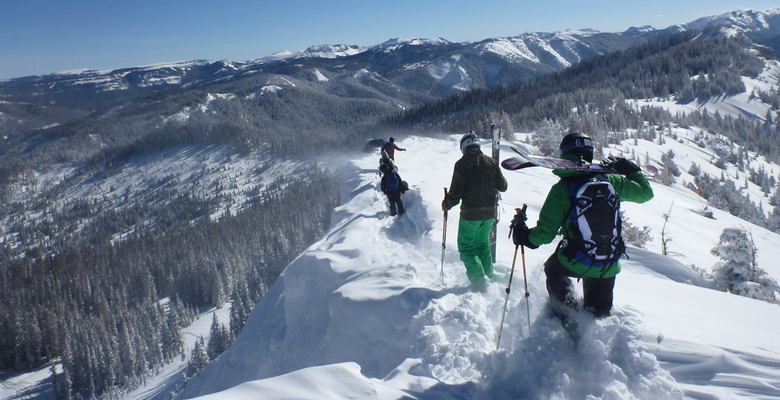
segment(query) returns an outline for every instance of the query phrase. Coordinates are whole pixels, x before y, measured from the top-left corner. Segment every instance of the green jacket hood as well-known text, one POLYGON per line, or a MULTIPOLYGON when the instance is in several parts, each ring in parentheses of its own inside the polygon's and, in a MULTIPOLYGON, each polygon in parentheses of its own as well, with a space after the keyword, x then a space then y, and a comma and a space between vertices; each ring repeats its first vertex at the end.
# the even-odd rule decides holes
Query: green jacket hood
POLYGON ((557 176, 561 178, 564 178, 582 176, 586 175, 589 173, 583 171, 569 170, 553 170, 552 173, 557 176))

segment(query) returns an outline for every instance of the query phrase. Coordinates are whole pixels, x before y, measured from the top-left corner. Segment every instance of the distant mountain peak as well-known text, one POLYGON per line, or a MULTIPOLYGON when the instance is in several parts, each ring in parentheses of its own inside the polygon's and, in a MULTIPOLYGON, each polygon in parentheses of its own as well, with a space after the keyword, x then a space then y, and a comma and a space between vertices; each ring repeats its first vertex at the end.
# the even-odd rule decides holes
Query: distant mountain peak
POLYGON ((562 31, 558 31, 554 33, 557 36, 590 36, 602 33, 601 31, 595 29, 589 28, 583 29, 569 29, 562 31))
POLYGON ((354 55, 365 51, 366 47, 361 47, 354 45, 339 44, 335 45, 324 44, 322 45, 317 45, 311 46, 296 56, 300 58, 335 58, 354 55))
POLYGON ((718 15, 700 18, 692 22, 679 25, 687 30, 698 29, 716 25, 724 25, 741 32, 773 32, 780 33, 780 8, 765 11, 745 10, 741 10, 733 11, 718 15))
POLYGON ((439 37, 434 39, 422 38, 413 38, 405 39, 393 38, 386 41, 374 47, 384 48, 405 45, 431 45, 450 44, 451 42, 443 38, 439 37))
POLYGON ((653 27, 649 25, 645 25, 641 26, 633 26, 629 28, 624 32, 626 33, 643 33, 656 31, 657 30, 653 27))

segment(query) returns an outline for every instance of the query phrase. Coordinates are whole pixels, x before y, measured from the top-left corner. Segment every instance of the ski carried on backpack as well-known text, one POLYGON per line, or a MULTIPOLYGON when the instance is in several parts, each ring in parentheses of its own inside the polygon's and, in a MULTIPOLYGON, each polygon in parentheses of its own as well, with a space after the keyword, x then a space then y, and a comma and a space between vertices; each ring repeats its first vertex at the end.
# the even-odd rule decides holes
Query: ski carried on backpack
MULTIPOLYGON (((542 167, 557 170, 571 170, 589 172, 603 174, 615 174, 617 173, 612 166, 613 160, 605 160, 598 164, 594 164, 583 162, 579 162, 531 154, 526 150, 515 144, 511 144, 510 147, 518 156, 506 159, 500 165, 505 169, 513 171, 531 167, 542 167)), ((650 165, 642 167, 642 172, 653 177, 658 172, 657 168, 650 165)))
POLYGON ((500 164, 504 169, 511 170, 517 170, 532 167, 542 167, 557 170, 574 170, 606 174, 617 173, 614 169, 607 165, 583 163, 551 157, 530 154, 528 151, 515 144, 510 144, 510 147, 518 156, 506 159, 500 164))
POLYGON ((555 170, 572 170, 606 174, 612 174, 617 173, 614 169, 606 165, 582 163, 566 160, 549 157, 530 155, 525 156, 518 156, 507 159, 501 162, 501 166, 505 169, 513 171, 531 167, 543 167, 555 170))

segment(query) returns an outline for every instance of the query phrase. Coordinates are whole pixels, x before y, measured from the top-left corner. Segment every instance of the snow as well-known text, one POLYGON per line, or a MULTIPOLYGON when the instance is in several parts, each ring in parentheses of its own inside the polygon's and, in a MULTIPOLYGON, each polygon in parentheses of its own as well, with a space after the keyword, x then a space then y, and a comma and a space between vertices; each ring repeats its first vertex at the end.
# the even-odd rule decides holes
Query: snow
MULTIPOLYGON (((258 306, 234 344, 198 376, 191 379, 178 398, 239 400, 252 399, 501 399, 518 398, 541 399, 751 399, 780 397, 780 306, 713 290, 685 264, 710 269, 717 260, 710 253, 724 228, 744 227, 753 231, 759 251, 758 265, 776 279, 780 274, 780 237, 715 209, 716 220, 685 210, 702 208, 697 197, 679 183, 667 188, 654 182, 655 198, 647 203, 625 208, 635 226, 649 225, 654 239, 646 250, 632 248, 616 283, 614 315, 598 321, 583 318, 581 343, 576 349, 557 321, 548 316, 542 263, 554 249, 554 243, 525 251, 526 276, 518 258, 513 277, 513 292, 505 294, 514 247, 507 238, 509 218, 514 208, 528 202, 531 226, 549 189, 556 179, 547 169, 530 169, 505 173, 510 188, 502 196, 496 265, 497 279, 485 292, 471 291, 456 249, 458 207, 449 213, 443 272, 445 281, 440 282, 443 216, 440 207, 442 188, 449 184, 453 164, 460 156, 456 135, 441 139, 410 137, 397 141, 407 151, 396 154, 401 175, 412 187, 403 197, 408 212, 401 217, 390 217, 385 197, 378 191, 377 154, 354 157, 346 171, 341 205, 334 210, 331 231, 290 264, 258 306), (667 230, 679 255, 673 259, 659 254, 661 216, 675 200, 667 230), (508 307, 499 350, 495 342, 505 299, 508 307), (528 281, 531 328, 529 333, 523 282, 528 281)), ((689 142, 668 140, 677 146, 675 161, 694 160, 702 150, 689 142)), ((636 152, 657 154, 654 144, 640 141, 636 152)))
POLYGON ((370 46, 369 49, 375 49, 377 48, 382 49, 386 52, 394 51, 406 45, 412 46, 427 45, 444 45, 452 43, 443 38, 427 39, 429 38, 412 38, 406 39, 392 38, 378 45, 370 46))
POLYGON ((540 61, 538 57, 530 50, 524 40, 520 38, 499 38, 484 43, 479 46, 487 52, 492 52, 502 57, 517 61, 528 60, 534 63, 539 63, 540 61))
MULTIPOLYGON (((139 157, 104 179, 96 179, 91 175, 83 175, 72 166, 54 165, 47 170, 37 171, 35 184, 19 187, 12 201, 23 202, 35 196, 60 187, 67 183, 61 194, 51 205, 51 211, 61 212, 75 201, 82 200, 105 207, 120 208, 129 206, 138 201, 147 201, 145 194, 152 188, 163 186, 182 192, 188 192, 204 198, 221 197, 220 205, 215 207, 210 217, 215 221, 230 211, 234 216, 241 211, 255 194, 255 189, 262 185, 268 186, 281 177, 297 175, 295 168, 300 164, 300 160, 282 159, 263 153, 241 156, 222 146, 191 147, 176 148, 139 157), (130 202, 122 200, 126 194, 130 196, 130 202)), ((38 220, 51 217, 47 213, 27 216, 38 220)), ((10 225, 10 219, 0 219, 0 230, 10 225)), ((133 229, 142 229, 152 222, 145 220, 133 229)), ((208 95, 213 102, 224 95, 208 95)), ((130 232, 123 232, 114 238, 119 239, 130 232)), ((187 118, 188 114, 182 113, 180 118, 187 118)), ((77 222, 84 225, 86 220, 77 222)))
MULTIPOLYGON (((150 380, 142 387, 127 394, 123 399, 126 400, 137 400, 153 398, 166 398, 171 392, 175 392, 180 388, 180 377, 187 371, 188 365, 188 361, 177 357, 175 361, 165 366, 162 371, 150 380)), ((188 358, 199 337, 202 336, 207 344, 210 334, 210 329, 214 313, 220 322, 228 327, 230 319, 230 303, 226 303, 222 307, 206 310, 189 326, 182 330, 182 337, 184 341, 184 353, 188 358)))
POLYGON ((578 44, 583 45, 577 37, 587 37, 598 33, 598 31, 590 30, 568 30, 550 34, 544 33, 526 33, 517 37, 498 38, 485 41, 478 46, 481 51, 495 53, 503 58, 507 58, 516 62, 524 62, 541 63, 540 55, 545 54, 554 58, 563 66, 568 66, 575 62, 580 61, 574 48, 578 44), (566 55, 573 59, 567 59, 566 55))
POLYGON ((713 16, 704 17, 689 23, 681 25, 686 29, 691 30, 700 29, 705 27, 719 24, 724 25, 728 24, 733 26, 732 29, 736 28, 738 32, 757 32, 768 31, 770 27, 766 20, 768 18, 773 18, 780 14, 780 8, 763 11, 745 10, 739 10, 713 16))
MULTIPOLYGON (((36 371, 21 374, 11 377, 2 376, 0 383, 0 399, 18 399, 17 395, 21 393, 27 393, 36 389, 39 385, 39 383, 49 379, 51 375, 51 370, 49 366, 36 371)), ((62 371, 60 367, 58 371, 62 371)))
POLYGON ((733 117, 764 118, 770 108, 768 104, 762 102, 752 93, 777 91, 780 84, 780 62, 773 60, 766 60, 764 71, 755 78, 741 77, 746 87, 746 92, 731 96, 719 96, 703 99, 698 99, 689 103, 680 103, 667 99, 626 100, 638 108, 648 106, 660 107, 667 110, 673 114, 680 113, 686 114, 693 111, 702 110, 712 113, 718 112, 722 115, 729 115, 733 117))
POLYGON ((321 45, 311 46, 296 56, 299 58, 326 58, 330 59, 355 55, 366 51, 366 47, 360 47, 353 45, 338 44, 340 45, 321 45))
POLYGON ((271 62, 288 59, 296 56, 298 54, 285 49, 274 53, 272 55, 266 56, 254 61, 254 63, 264 63, 271 62))
POLYGON ((319 69, 314 69, 314 72, 317 79, 321 82, 325 82, 329 81, 329 78, 322 73, 319 69))

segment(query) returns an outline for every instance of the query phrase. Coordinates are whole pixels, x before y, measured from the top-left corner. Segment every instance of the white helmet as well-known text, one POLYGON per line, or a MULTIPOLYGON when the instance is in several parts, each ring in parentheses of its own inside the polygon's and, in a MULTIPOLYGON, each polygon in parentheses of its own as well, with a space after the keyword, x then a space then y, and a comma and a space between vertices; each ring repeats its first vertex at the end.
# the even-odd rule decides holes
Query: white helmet
POLYGON ((471 133, 465 134, 462 138, 460 142, 460 147, 461 151, 465 154, 467 148, 471 146, 475 146, 480 147, 480 141, 478 137, 472 132, 471 133))

